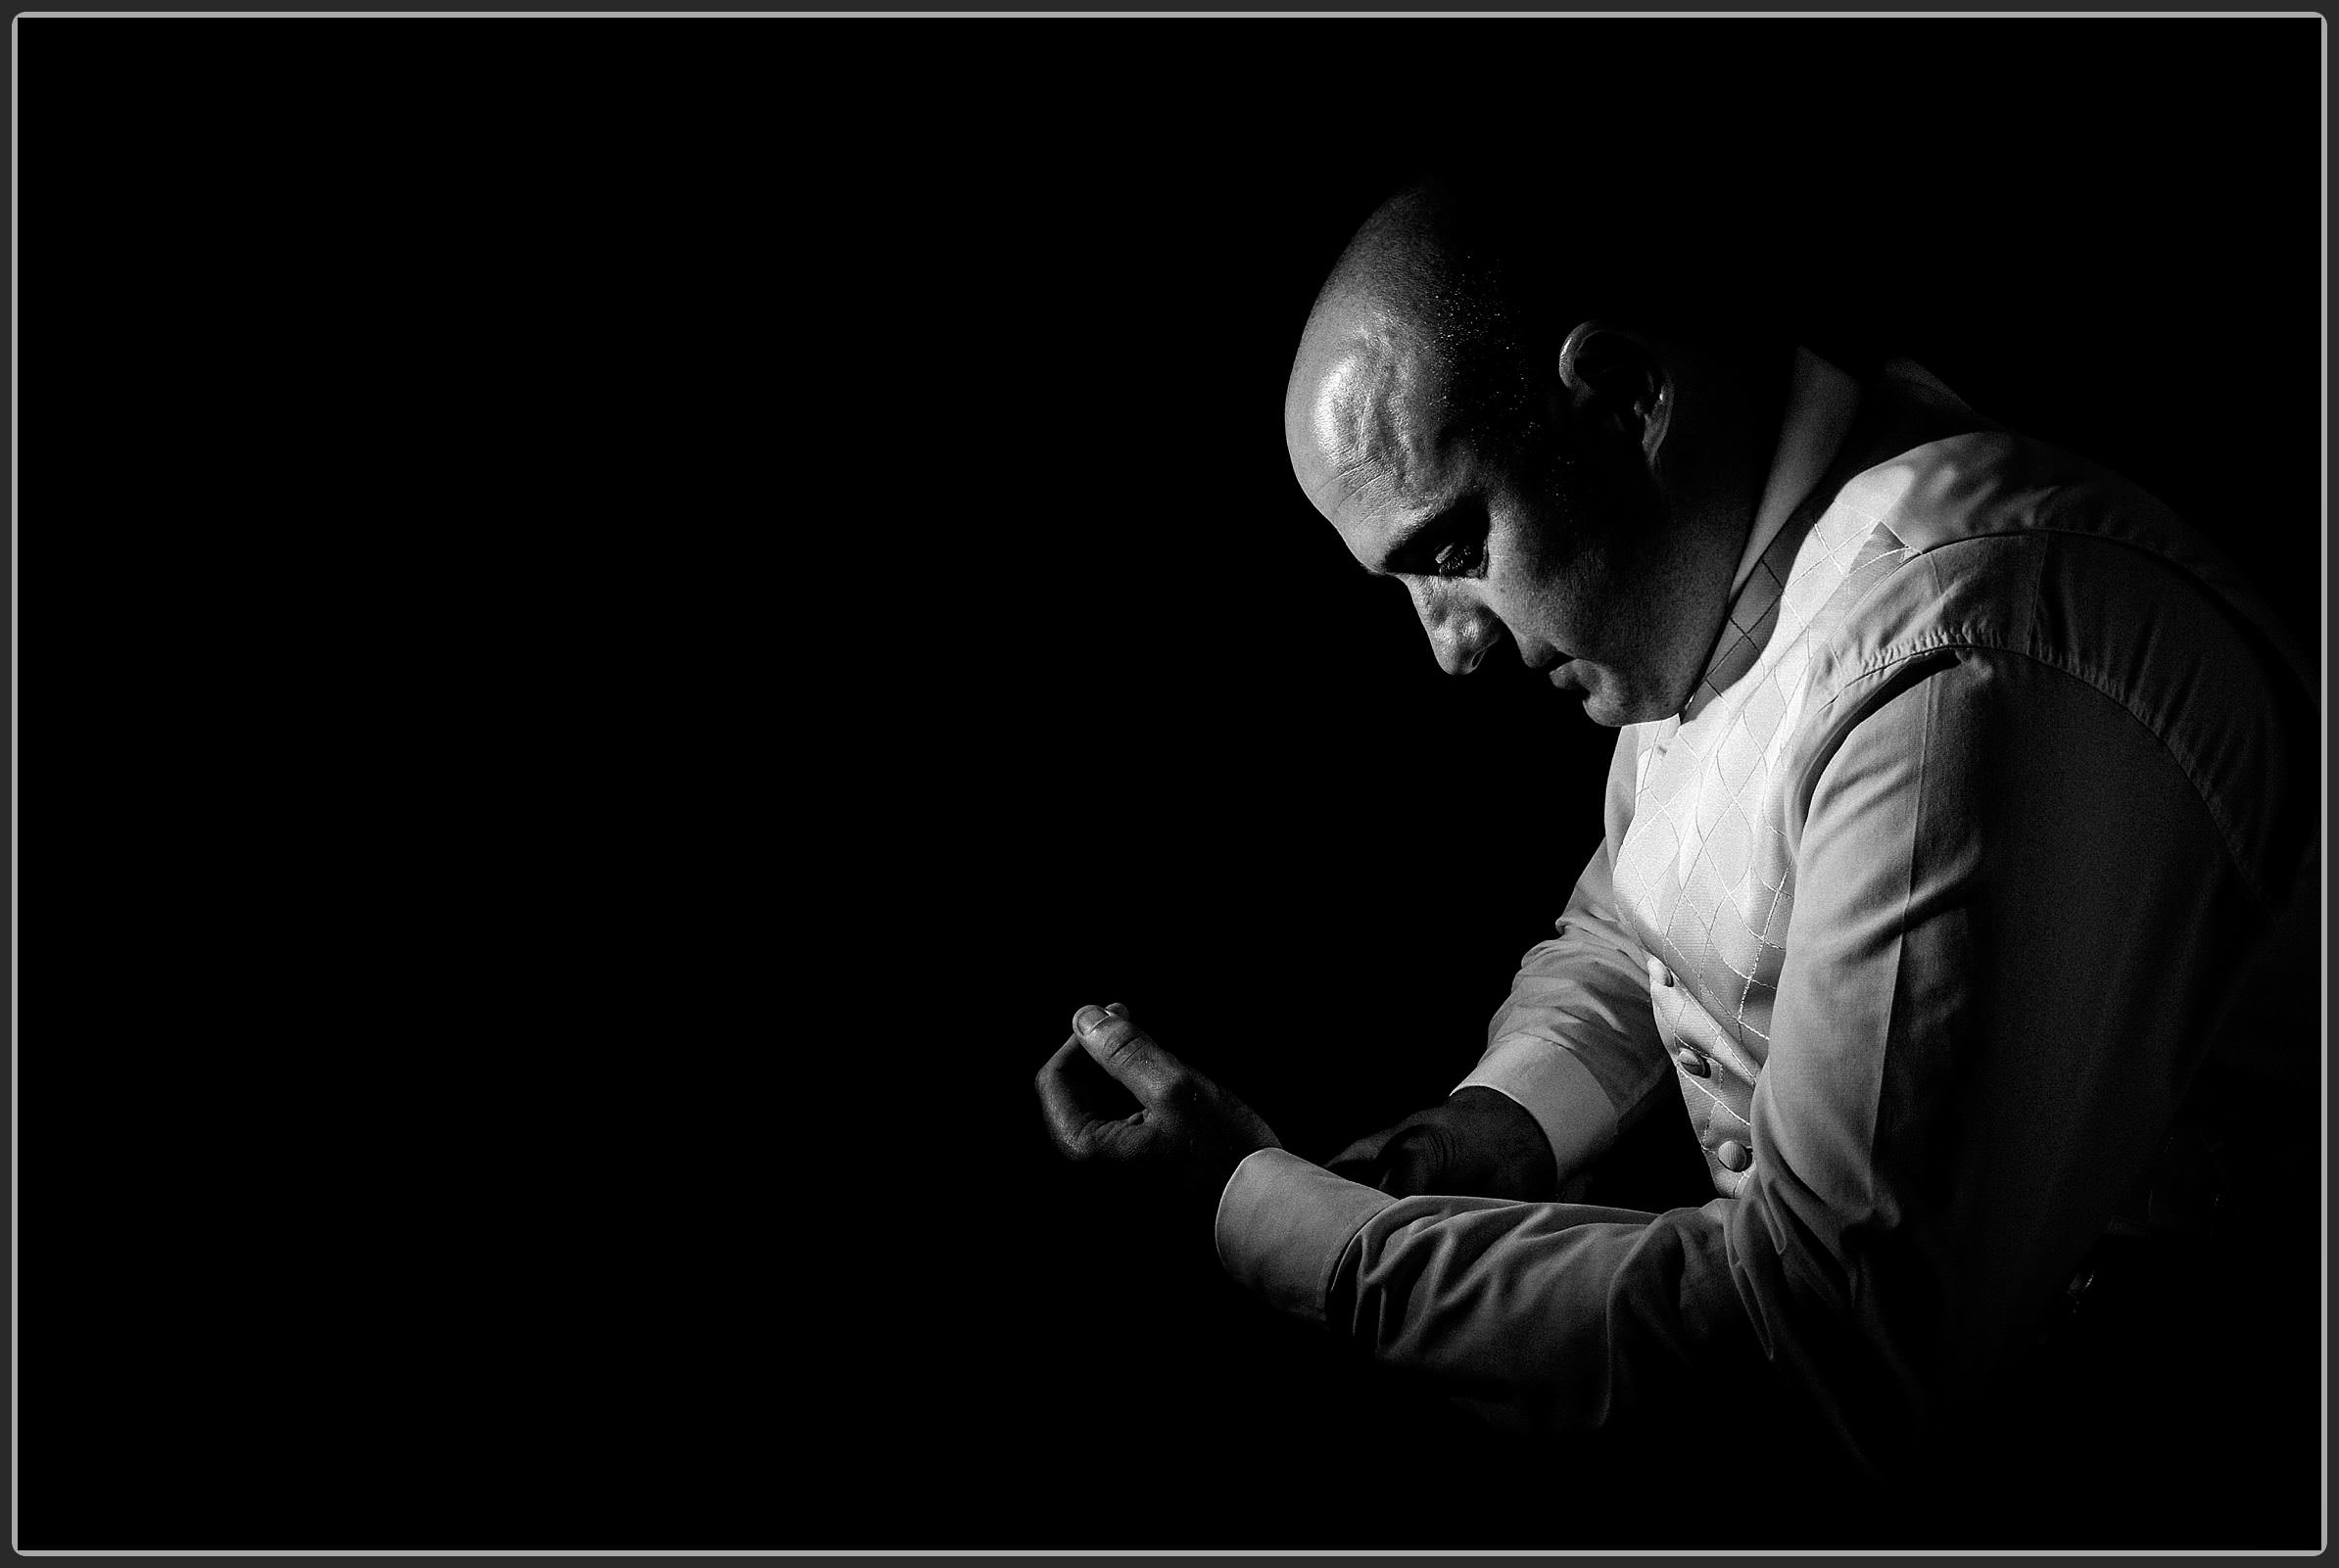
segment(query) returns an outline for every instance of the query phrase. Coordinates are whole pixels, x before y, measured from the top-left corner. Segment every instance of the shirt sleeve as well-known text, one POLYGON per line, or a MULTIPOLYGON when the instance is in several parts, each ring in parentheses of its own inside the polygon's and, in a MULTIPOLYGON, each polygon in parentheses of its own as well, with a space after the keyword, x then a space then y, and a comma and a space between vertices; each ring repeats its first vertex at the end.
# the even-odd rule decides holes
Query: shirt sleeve
MULTIPOLYGON (((1224 1214, 1278 1213, 1306 1239, 1293 1253, 1324 1275, 1306 1315, 1529 1430, 1581 1434, 1706 1410, 1727 1392, 1797 1408, 1863 1461, 1878 1466, 2029 1335, 2141 1170, 2204 1049, 2235 949, 2264 918, 2185 774, 2127 710, 2071 675, 2016 655, 1960 650, 1909 660, 1843 690, 1816 722, 1829 733, 1802 776, 1792 935, 1776 1001, 1771 1052, 1751 1103, 1753 1162, 1741 1196, 1663 1213, 1485 1200, 1353 1198, 1298 1160, 1247 1162, 1230 1183, 1224 1214)), ((1221 1224, 1220 1251, 1235 1277, 1256 1281, 1272 1266, 1254 1253, 1266 1231, 1221 1224)))
POLYGON ((1611 1146, 1621 1128, 1631 1124, 1672 1074, 1654 1023, 1648 993, 1647 953, 1615 914, 1611 876, 1614 853, 1632 810, 1638 748, 1630 731, 1619 739, 1608 774, 1603 840, 1579 879, 1552 938, 1528 950, 1507 999, 1490 1022, 1487 1049, 1472 1072, 1455 1087, 1482 1086, 1504 1094, 1529 1111, 1548 1137, 1562 1185, 1611 1146))

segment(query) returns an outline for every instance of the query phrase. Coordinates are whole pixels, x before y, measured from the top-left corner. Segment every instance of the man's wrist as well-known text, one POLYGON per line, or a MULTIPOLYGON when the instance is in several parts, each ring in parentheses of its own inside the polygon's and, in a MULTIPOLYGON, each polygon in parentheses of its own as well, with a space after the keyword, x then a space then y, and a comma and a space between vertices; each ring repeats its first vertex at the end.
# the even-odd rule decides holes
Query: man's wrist
POLYGON ((1451 1094, 1448 1103, 1460 1121, 1459 1138, 1477 1163, 1481 1162, 1500 1184, 1515 1196, 1547 1196, 1556 1191, 1558 1176, 1556 1161, 1541 1123, 1525 1106, 1500 1090, 1483 1085, 1465 1084, 1451 1094))
POLYGON ((1575 1053, 1547 1038, 1516 1032, 1497 1041, 1456 1090, 1476 1087, 1506 1097, 1533 1119, 1543 1135, 1543 1148, 1550 1152, 1555 1180, 1565 1180, 1580 1172, 1614 1143, 1618 1128, 1616 1111, 1604 1088, 1575 1053))

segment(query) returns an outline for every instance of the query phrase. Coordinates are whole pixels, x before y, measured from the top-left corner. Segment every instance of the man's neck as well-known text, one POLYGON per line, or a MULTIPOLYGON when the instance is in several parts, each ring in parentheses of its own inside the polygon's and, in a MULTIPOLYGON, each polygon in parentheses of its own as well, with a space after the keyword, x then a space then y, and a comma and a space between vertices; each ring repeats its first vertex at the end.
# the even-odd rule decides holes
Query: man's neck
POLYGON ((1772 453, 1732 583, 1731 597, 1736 598, 1766 549, 1834 463, 1856 420, 1862 401, 1858 384, 1850 375, 1799 346, 1793 350, 1785 382, 1778 391, 1772 453))

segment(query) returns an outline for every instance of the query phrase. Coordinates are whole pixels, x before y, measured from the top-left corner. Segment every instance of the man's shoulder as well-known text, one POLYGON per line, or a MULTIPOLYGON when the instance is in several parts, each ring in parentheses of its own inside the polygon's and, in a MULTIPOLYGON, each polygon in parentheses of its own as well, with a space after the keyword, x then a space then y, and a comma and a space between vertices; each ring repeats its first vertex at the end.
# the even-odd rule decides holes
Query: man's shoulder
POLYGON ((2233 570, 2205 540, 2155 496, 2109 468, 2037 441, 2001 429, 1981 429, 1928 442, 1872 466, 1845 482, 1834 502, 1889 529, 1906 550, 1921 553, 1981 538, 2036 540, 2060 535, 2126 545, 2221 580, 2233 570))
POLYGON ((2009 432, 1986 429, 1929 443, 1863 471, 1844 485, 1831 510, 1846 514, 1838 527, 1860 534, 1881 567, 1838 617, 1837 658, 1877 658, 1909 641, 1993 646, 2058 662, 2115 669, 2127 657, 2162 657, 2180 647, 2231 647, 2251 661, 2306 666, 2253 586, 2207 539, 2148 491, 2100 464, 2009 432))
POLYGON ((2014 434, 1985 430, 1932 443, 1873 467, 1846 483, 1837 500, 1839 531, 1858 537, 1877 569, 1837 611, 1825 646, 1815 649, 1812 712, 1846 717, 1861 688, 1890 680, 1912 660, 2022 659, 2056 669, 2119 704, 2162 740, 2248 861, 2269 852, 2288 778, 2313 744, 2313 677, 2273 616, 2237 569, 2161 500, 2108 468, 2014 434))

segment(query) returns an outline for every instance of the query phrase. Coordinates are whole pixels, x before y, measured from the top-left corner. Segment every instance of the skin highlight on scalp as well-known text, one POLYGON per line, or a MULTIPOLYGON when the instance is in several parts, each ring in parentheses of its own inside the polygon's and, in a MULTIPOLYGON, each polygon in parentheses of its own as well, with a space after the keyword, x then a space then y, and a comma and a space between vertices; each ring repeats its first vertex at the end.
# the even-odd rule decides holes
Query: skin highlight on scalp
POLYGON ((1402 488, 1430 461, 1429 436, 1415 412, 1442 403, 1442 369, 1425 352, 1401 315, 1376 302, 1346 297, 1325 307, 1295 369, 1287 400, 1287 427, 1295 450, 1310 450, 1328 458, 1327 472, 1309 488, 1312 499, 1328 512, 1346 502, 1363 474, 1380 473, 1402 488))

